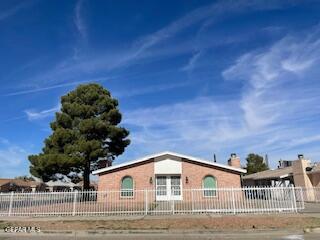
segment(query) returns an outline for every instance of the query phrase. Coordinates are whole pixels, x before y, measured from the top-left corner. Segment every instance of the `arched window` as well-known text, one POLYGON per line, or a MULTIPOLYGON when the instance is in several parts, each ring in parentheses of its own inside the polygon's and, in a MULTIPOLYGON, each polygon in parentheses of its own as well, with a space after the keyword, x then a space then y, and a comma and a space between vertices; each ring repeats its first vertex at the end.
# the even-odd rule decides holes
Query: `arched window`
POLYGON ((211 176, 212 175, 208 175, 204 177, 203 182, 203 189, 204 189, 203 193, 205 197, 212 197, 216 196, 216 189, 217 185, 215 177, 211 176))
POLYGON ((133 180, 131 176, 126 176, 122 178, 121 183, 121 197, 133 197, 133 180))

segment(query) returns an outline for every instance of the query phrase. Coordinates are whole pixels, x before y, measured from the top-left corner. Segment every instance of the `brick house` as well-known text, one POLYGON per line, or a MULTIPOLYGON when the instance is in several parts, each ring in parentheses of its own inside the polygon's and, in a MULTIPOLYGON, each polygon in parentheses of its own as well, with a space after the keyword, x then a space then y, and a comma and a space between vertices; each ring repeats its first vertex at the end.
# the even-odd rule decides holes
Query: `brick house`
POLYGON ((183 195, 184 190, 193 189, 203 189, 203 197, 214 197, 216 193, 213 189, 220 188, 241 188, 241 175, 247 171, 240 167, 240 158, 233 154, 226 165, 186 155, 170 152, 163 152, 151 155, 136 160, 117 165, 102 168, 93 172, 94 175, 98 175, 98 191, 117 191, 118 198, 134 198, 135 192, 147 189, 154 190, 154 196, 156 201, 167 200, 184 200, 188 197, 183 195))
POLYGON ((27 192, 44 191, 46 187, 46 185, 45 184, 40 182, 27 180, 19 179, 0 179, 0 192, 27 192))

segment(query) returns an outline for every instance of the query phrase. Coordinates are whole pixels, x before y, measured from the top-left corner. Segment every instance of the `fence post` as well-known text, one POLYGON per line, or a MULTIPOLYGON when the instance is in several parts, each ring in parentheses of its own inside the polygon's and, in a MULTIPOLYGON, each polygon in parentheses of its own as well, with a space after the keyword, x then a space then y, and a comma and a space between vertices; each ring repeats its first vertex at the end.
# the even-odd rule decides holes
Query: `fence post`
POLYGON ((10 195, 10 199, 9 208, 8 216, 11 216, 12 213, 13 201, 14 192, 12 191, 10 195))
POLYGON ((76 214, 76 209, 77 197, 78 191, 76 190, 74 191, 73 204, 73 209, 72 216, 75 216, 76 214))
POLYGON ((233 187, 231 188, 232 194, 232 201, 233 213, 236 214, 235 199, 234 191, 233 187))
POLYGON ((293 205, 292 205, 294 213, 295 212, 297 212, 297 205, 295 193, 295 187, 293 186, 291 187, 293 196, 292 195, 293 199, 292 198, 293 202, 293 205))
POLYGON ((300 187, 300 192, 301 204, 301 208, 304 209, 305 209, 304 196, 302 187, 300 187))
POLYGON ((144 192, 145 198, 145 215, 148 215, 148 192, 145 188, 144 192))
POLYGON ((172 199, 171 202, 172 214, 174 215, 175 214, 174 210, 175 212, 174 203, 174 199, 172 199))
POLYGON ((191 196, 192 210, 192 214, 194 211, 194 198, 193 189, 191 189, 191 196))

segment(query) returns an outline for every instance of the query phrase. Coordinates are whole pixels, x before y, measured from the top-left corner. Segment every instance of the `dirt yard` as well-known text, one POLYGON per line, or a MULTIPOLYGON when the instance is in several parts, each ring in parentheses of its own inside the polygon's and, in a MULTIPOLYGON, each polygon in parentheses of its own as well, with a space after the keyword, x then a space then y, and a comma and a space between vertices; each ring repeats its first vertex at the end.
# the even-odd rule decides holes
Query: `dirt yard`
POLYGON ((131 219, 104 219, 94 218, 86 219, 86 217, 74 219, 55 219, 51 218, 41 219, 36 218, 7 220, 0 221, 0 227, 3 228, 7 226, 31 226, 40 227, 42 231, 47 230, 124 230, 201 230, 231 231, 257 229, 263 230, 292 229, 297 230, 312 227, 320 227, 320 217, 316 217, 299 215, 291 215, 269 215, 223 216, 176 216, 151 218, 131 219))

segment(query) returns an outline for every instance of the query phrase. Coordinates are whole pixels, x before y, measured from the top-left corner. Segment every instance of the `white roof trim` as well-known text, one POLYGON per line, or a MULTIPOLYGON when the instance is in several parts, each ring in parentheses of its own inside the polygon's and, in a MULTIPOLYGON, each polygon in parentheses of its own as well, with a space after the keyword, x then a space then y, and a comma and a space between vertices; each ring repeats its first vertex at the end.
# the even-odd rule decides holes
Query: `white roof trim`
POLYGON ((50 187, 59 186, 68 187, 72 187, 79 186, 79 184, 77 184, 70 182, 65 182, 61 181, 57 180, 59 181, 53 181, 51 180, 45 183, 45 184, 50 187))
POLYGON ((201 163, 226 169, 231 170, 242 173, 246 173, 246 170, 244 169, 237 168, 222 164, 221 164, 214 162, 197 158, 190 156, 172 152, 168 151, 164 152, 163 152, 150 155, 144 157, 136 160, 127 162, 120 164, 104 168, 93 171, 92 174, 96 175, 101 173, 106 172, 119 168, 132 165, 149 160, 149 159, 157 157, 164 155, 171 155, 176 156, 181 158, 185 158, 195 162, 201 163))
POLYGON ((280 179, 288 177, 292 175, 293 174, 287 174, 279 176, 280 179))

